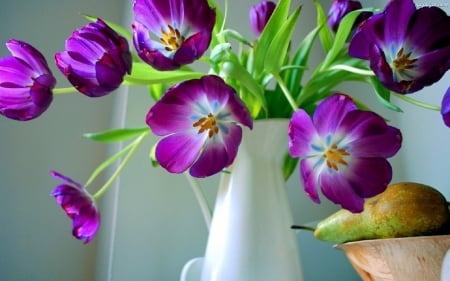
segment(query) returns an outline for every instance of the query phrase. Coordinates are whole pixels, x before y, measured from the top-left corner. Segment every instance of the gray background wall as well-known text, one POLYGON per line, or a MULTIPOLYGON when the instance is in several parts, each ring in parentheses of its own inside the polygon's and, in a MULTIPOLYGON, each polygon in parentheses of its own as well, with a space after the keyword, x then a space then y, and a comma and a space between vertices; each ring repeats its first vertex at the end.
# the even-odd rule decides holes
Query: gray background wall
MULTIPOLYGON (((150 137, 124 172, 118 187, 111 189, 101 202, 103 223, 99 235, 93 243, 86 246, 70 236, 70 222, 48 194, 57 182, 47 175, 49 170, 55 169, 82 182, 86 180, 92 170, 114 147, 107 150, 105 146, 81 138, 82 133, 103 130, 111 125, 120 123, 117 109, 126 108, 126 124, 132 126, 144 126, 144 117, 152 103, 144 89, 124 88, 105 98, 93 100, 77 94, 56 97, 53 105, 42 117, 27 123, 20 123, 0 118, 0 151, 2 158, 0 165, 1 192, 0 205, 0 280, 12 281, 131 280, 177 280, 182 266, 191 258, 203 255, 207 234, 198 206, 184 176, 170 175, 161 169, 151 167, 147 157, 149 149, 157 139, 150 137)), ((35 0, 31 1, 18 0, 2 3, 0 11, 0 41, 4 42, 12 37, 28 41, 43 52, 53 66, 53 53, 63 49, 65 40, 73 30, 86 23, 79 13, 87 13, 129 24, 129 1, 110 0, 78 1, 35 0)), ((395 168, 395 180, 415 180, 435 186, 450 198, 450 189, 448 175, 450 131, 443 126, 439 114, 411 107, 398 102, 404 109, 404 114, 388 115, 402 128, 405 140, 402 151, 393 161, 395 168)), ((306 281, 321 280, 359 280, 341 252, 333 249, 331 244, 315 241, 308 232, 298 234, 306 281)), ((295 174, 287 184, 296 223, 306 223, 322 218, 336 208, 328 204, 318 206, 306 199, 299 186, 298 179, 295 174)), ((249 35, 247 12, 249 6, 257 2, 231 0, 229 24, 249 35)), ((314 24, 315 14, 310 1, 302 1, 304 8, 301 15, 298 35, 299 39, 314 24)), ((417 96, 433 103, 439 102, 450 81, 448 74, 441 82, 417 96)), ((359 95, 376 104, 368 87, 357 84, 346 84, 342 89, 359 95)), ((209 199, 213 205, 218 178, 212 178, 203 182, 209 199)), ((67 86, 58 71, 53 67, 60 86, 67 86)), ((10 55, 5 47, 0 47, 0 56, 10 55)), ((388 113, 383 108, 375 107, 381 113, 388 113)), ((316 61, 322 55, 318 51, 316 61)))

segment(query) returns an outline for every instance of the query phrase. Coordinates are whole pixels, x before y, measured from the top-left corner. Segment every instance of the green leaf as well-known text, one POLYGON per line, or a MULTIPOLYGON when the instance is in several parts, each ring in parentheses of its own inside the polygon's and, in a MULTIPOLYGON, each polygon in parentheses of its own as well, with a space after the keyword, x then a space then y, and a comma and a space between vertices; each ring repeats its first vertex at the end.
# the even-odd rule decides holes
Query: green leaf
POLYGON ((288 154, 290 153, 286 153, 285 157, 284 155, 283 166, 283 175, 285 180, 288 180, 290 176, 291 176, 297 165, 299 161, 299 158, 293 158, 288 154))
POLYGON ((367 80, 373 87, 377 97, 380 103, 387 108, 393 110, 397 112, 402 112, 401 108, 391 103, 390 100, 391 92, 383 86, 379 80, 376 76, 372 76, 367 80))
POLYGON ((278 73, 285 60, 286 55, 291 41, 292 34, 300 12, 301 8, 299 7, 290 15, 286 22, 282 25, 280 29, 275 35, 275 36, 270 44, 265 56, 264 63, 264 67, 266 71, 270 73, 274 72, 278 73))
POLYGON ((293 111, 292 107, 288 103, 280 87, 278 86, 273 90, 265 90, 265 96, 267 103, 267 115, 261 115, 257 118, 288 118, 292 115, 293 111))
POLYGON ((189 70, 158 71, 147 64, 142 62, 134 62, 133 65, 132 71, 130 75, 125 76, 125 80, 128 84, 135 85, 147 85, 152 84, 171 83, 175 83, 186 80, 198 78, 202 77, 205 74, 189 70))
POLYGON ((328 69, 331 70, 340 70, 350 72, 358 75, 365 76, 373 76, 375 75, 373 71, 363 68, 354 67, 347 64, 335 64, 328 69))
POLYGON ((263 72, 264 59, 266 56, 267 51, 273 39, 280 29, 285 22, 287 18, 290 6, 290 0, 280 0, 277 5, 265 27, 260 35, 258 40, 254 49, 254 61, 253 59, 254 66, 251 68, 256 71, 263 72))
POLYGON ((147 126, 142 128, 133 128, 115 129, 101 132, 93 133, 87 133, 83 135, 85 137, 92 140, 102 142, 114 142, 121 141, 134 137, 150 130, 147 126))
POLYGON ((239 42, 248 46, 251 46, 251 43, 242 35, 237 31, 232 29, 225 29, 219 33, 218 32, 218 36, 222 36, 226 38, 231 38, 239 42))
POLYGON ((222 64, 222 74, 229 78, 236 79, 234 80, 239 81, 239 84, 247 89, 249 93, 256 97, 265 110, 267 108, 266 101, 264 97, 264 90, 261 85, 256 82, 255 80, 241 64, 230 61, 227 61, 222 64))
POLYGON ((149 155, 150 160, 153 167, 157 167, 161 165, 159 163, 156 159, 156 147, 157 143, 153 145, 150 150, 149 155))
POLYGON ((259 114, 261 111, 262 106, 261 103, 257 97, 250 92, 249 92, 247 88, 243 87, 239 87, 239 97, 243 100, 247 107, 249 111, 252 118, 256 118, 259 114))
POLYGON ((152 84, 148 86, 149 88, 149 92, 152 98, 156 101, 158 101, 162 96, 166 90, 168 88, 163 84, 152 84))
POLYGON ((364 11, 372 11, 372 9, 361 9, 359 10, 353 11, 349 13, 342 19, 340 23, 333 43, 331 47, 327 53, 327 55, 324 61, 321 66, 321 69, 326 69, 336 58, 340 53, 346 42, 349 35, 352 30, 355 21, 358 16, 364 11))
POLYGON ((333 37, 332 33, 329 28, 327 22, 327 16, 322 6, 318 0, 315 0, 314 3, 316 7, 317 15, 317 26, 321 27, 320 30, 319 36, 321 41, 321 43, 325 51, 328 52, 331 48, 333 44, 333 37))
POLYGON ((295 96, 300 92, 301 86, 301 81, 308 62, 310 52, 314 42, 319 32, 320 28, 321 27, 317 27, 308 33, 299 45, 295 53, 291 64, 295 66, 299 66, 300 68, 289 70, 286 76, 287 86, 291 93, 295 96))
POLYGON ((230 56, 231 51, 232 47, 230 43, 226 42, 225 43, 221 43, 216 45, 211 51, 210 56, 210 62, 215 65, 224 60, 229 58, 230 56))
POLYGON ((216 15, 216 19, 215 24, 213 30, 212 39, 210 44, 210 48, 214 48, 217 44, 222 43, 223 43, 220 39, 221 37, 217 35, 220 33, 224 23, 224 16, 221 10, 221 9, 216 2, 217 1, 212 0, 208 0, 208 2, 209 6, 215 9, 216 15))

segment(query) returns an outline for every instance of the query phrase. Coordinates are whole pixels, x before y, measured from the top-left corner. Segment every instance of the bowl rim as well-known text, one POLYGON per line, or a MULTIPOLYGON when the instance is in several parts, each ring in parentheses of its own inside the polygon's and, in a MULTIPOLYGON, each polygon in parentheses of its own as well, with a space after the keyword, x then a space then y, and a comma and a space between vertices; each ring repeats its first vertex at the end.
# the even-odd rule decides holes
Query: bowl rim
POLYGON ((450 241, 450 234, 441 234, 437 235, 428 235, 416 236, 398 237, 386 238, 368 239, 353 241, 335 244, 333 247, 341 249, 342 246, 348 245, 369 244, 379 243, 393 241, 399 241, 420 240, 429 240, 440 239, 440 238, 444 240, 449 239, 450 241))

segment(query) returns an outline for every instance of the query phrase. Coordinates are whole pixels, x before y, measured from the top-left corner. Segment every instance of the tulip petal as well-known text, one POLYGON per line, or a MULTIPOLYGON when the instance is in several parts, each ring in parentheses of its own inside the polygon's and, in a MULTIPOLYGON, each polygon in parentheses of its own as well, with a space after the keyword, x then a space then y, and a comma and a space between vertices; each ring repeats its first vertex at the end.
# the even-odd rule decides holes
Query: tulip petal
POLYGON ((316 144, 319 137, 310 117, 304 110, 300 109, 293 113, 289 126, 288 134, 289 136, 289 153, 294 157, 306 157, 307 155, 312 153, 311 151, 314 146, 310 144, 316 144))
POLYGON ((216 136, 212 139, 207 141, 204 149, 195 163, 191 166, 190 173, 192 176, 201 178, 210 176, 219 172, 225 167, 229 166, 234 160, 237 154, 238 147, 242 139, 242 127, 235 125, 229 125, 226 130, 222 129, 222 133, 220 134, 221 140, 216 136))
POLYGON ((187 132, 175 133, 160 140, 157 145, 155 155, 160 165, 172 173, 181 173, 187 170, 197 158, 200 151, 203 146, 206 136, 197 134, 191 131, 192 132, 187 132))

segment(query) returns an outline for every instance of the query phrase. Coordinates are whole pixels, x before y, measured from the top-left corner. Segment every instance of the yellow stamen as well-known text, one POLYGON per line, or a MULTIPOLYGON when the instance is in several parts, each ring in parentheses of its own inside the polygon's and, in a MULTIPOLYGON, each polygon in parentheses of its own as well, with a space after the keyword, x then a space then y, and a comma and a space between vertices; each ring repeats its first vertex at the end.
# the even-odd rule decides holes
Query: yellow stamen
POLYGON ((193 127, 199 127, 199 129, 198 133, 200 134, 208 130, 208 137, 211 138, 216 134, 218 134, 219 130, 215 117, 213 114, 209 113, 207 117, 203 117, 194 123, 193 122, 193 127))
POLYGON ((336 171, 340 170, 339 169, 339 165, 343 165, 347 166, 349 164, 344 160, 345 156, 351 155, 345 149, 339 148, 335 145, 333 145, 322 155, 324 159, 325 158, 327 166, 332 169, 336 171))
POLYGON ((397 71, 398 72, 403 72, 408 69, 414 68, 415 67, 414 63, 418 60, 416 59, 411 59, 412 52, 411 52, 404 54, 404 50, 402 47, 398 52, 396 58, 393 62, 393 66, 397 71))
POLYGON ((160 38, 160 42, 165 46, 165 50, 168 51, 176 51, 181 45, 185 40, 185 37, 181 35, 180 31, 179 30, 174 28, 170 25, 168 25, 168 27, 169 31, 167 32, 163 30, 161 31, 162 33, 162 37, 160 38))

